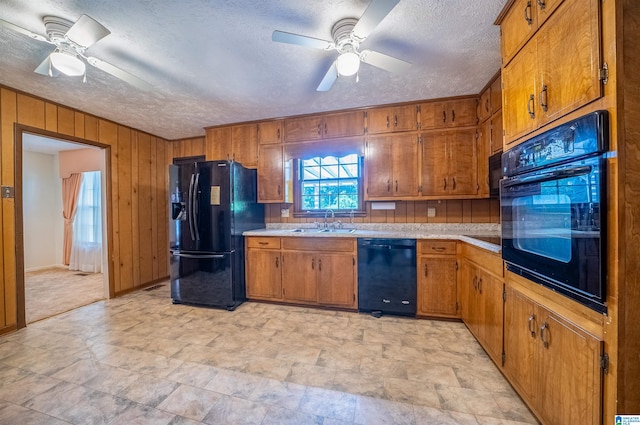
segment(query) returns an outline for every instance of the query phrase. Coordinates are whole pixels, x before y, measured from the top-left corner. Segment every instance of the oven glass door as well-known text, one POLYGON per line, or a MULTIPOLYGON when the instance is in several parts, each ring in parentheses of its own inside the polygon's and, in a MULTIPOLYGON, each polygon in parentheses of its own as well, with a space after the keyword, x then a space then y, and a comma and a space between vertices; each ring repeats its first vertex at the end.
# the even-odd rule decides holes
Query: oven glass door
POLYGON ((599 157, 595 157, 509 179, 502 182, 501 196, 503 257, 510 269, 560 292, 567 294, 592 307, 596 304, 602 306, 604 300, 603 233, 604 193, 604 160, 599 157))

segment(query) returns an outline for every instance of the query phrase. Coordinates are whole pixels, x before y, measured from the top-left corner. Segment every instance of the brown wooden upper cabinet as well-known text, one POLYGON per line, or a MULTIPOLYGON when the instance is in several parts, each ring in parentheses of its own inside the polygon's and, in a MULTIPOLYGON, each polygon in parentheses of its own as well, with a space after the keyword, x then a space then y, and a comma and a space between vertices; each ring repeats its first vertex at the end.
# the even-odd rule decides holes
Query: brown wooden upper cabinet
POLYGON ((282 144, 267 144, 259 146, 259 154, 257 176, 258 198, 258 202, 263 203, 292 203, 293 201, 291 160, 285 161, 284 156, 284 148, 282 144))
MULTIPOLYGON (((599 0, 565 0, 546 21, 544 25, 503 70, 502 78, 503 88, 503 107, 505 138, 507 144, 551 121, 569 113, 602 95, 600 37, 599 21, 600 17, 599 0)), ((504 39, 505 28, 510 27, 510 12, 501 24, 504 39)))
POLYGON ((368 133, 371 134, 410 131, 416 131, 418 126, 417 115, 417 105, 407 105, 405 106, 387 107, 371 109, 367 111, 368 123, 368 133))
POLYGON ((420 105, 420 126, 421 130, 455 127, 475 126, 478 121, 476 112, 477 98, 468 98, 448 101, 424 103, 420 105))
POLYGON ((273 144, 282 143, 283 139, 282 120, 278 120, 276 121, 267 121, 258 123, 258 145, 273 144))
POLYGON ((310 141, 329 138, 347 137, 354 136, 363 135, 365 130, 365 112, 361 111, 354 111, 349 112, 285 119, 285 142, 291 142, 310 141))
POLYGON ((494 80, 490 87, 490 99, 492 114, 494 114, 502 108, 502 81, 500 76, 494 80))
POLYGON ((478 193, 477 152, 476 129, 437 131, 424 133, 420 135, 422 146, 422 196, 442 196, 457 197, 474 196, 478 193))
POLYGON ((398 134, 400 135, 375 136, 368 139, 365 152, 365 168, 366 184, 365 199, 369 200, 382 199, 390 199, 402 197, 417 197, 419 193, 418 176, 418 137, 414 134, 398 134))
POLYGON ((492 98, 491 93, 491 87, 488 87, 485 91, 481 93, 480 98, 477 105, 477 113, 478 121, 481 123, 491 117, 492 111, 492 106, 491 102, 492 98))
POLYGON ((206 156, 207 160, 232 160, 238 162, 248 168, 256 168, 258 164, 257 124, 247 124, 245 125, 240 125, 212 128, 206 129, 206 156))
POLYGON ((542 25, 552 13, 564 0, 516 0, 502 20, 501 25, 501 49, 503 61, 503 65, 506 65, 542 25))

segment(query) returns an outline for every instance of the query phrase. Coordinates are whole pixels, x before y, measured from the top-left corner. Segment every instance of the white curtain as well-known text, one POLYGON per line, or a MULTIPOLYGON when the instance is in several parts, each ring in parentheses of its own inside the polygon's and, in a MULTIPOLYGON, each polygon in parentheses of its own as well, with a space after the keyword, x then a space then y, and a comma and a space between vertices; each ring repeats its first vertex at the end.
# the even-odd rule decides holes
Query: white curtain
POLYGON ((101 184, 100 171, 82 172, 82 179, 76 212, 73 224, 73 238, 69 270, 77 270, 85 272, 102 273, 102 228, 101 205, 101 184))

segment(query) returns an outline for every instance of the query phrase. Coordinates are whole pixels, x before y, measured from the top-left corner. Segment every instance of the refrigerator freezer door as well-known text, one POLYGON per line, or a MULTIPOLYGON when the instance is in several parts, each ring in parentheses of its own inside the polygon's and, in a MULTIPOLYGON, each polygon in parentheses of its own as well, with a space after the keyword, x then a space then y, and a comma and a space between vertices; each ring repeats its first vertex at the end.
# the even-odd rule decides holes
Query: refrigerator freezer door
POLYGON ((234 280, 237 259, 235 252, 227 253, 189 253, 175 251, 171 252, 171 298, 174 303, 199 305, 223 308, 234 310, 244 299, 243 293, 239 293, 239 283, 234 280))
POLYGON ((232 250, 231 237, 231 229, 232 225, 230 163, 225 161, 211 161, 198 164, 195 180, 194 196, 192 217, 194 218, 194 232, 197 238, 195 250, 210 252, 228 252, 232 250))

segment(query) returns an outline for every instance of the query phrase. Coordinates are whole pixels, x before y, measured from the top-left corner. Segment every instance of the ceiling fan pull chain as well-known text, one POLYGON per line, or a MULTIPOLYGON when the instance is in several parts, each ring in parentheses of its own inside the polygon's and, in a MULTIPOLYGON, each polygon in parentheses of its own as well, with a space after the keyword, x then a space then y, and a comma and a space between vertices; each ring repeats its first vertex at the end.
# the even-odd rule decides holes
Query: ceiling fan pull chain
POLYGON ((359 72, 356 72, 356 83, 360 82, 359 81, 359 72))
POLYGON ((51 62, 49 59, 48 68, 48 73, 49 77, 52 77, 52 71, 51 66, 52 68, 51 62))
POLYGON ((83 83, 86 83, 87 82, 86 71, 86 69, 83 76, 83 83))

